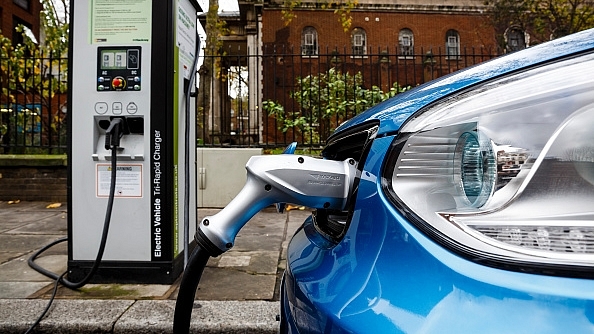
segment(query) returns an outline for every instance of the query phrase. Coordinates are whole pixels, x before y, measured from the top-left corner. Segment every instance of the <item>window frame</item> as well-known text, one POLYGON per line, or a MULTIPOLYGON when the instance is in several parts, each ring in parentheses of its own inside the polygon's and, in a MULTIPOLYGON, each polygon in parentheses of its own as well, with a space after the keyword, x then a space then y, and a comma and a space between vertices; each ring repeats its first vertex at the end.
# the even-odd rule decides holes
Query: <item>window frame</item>
POLYGON ((460 60, 460 35, 458 31, 453 29, 449 29, 446 33, 445 37, 446 57, 444 57, 448 60, 460 60), (454 42, 451 41, 454 40, 454 42))
POLYGON ((414 59, 414 34, 411 29, 404 28, 399 31, 398 44, 398 57, 401 59, 414 59), (408 40, 408 45, 403 44, 404 40, 408 40))
POLYGON ((29 12, 31 9, 31 0, 12 0, 13 4, 14 4, 23 9, 29 12))
POLYGON ((318 36, 317 29, 312 26, 307 26, 302 29, 301 36, 301 57, 318 57, 319 53, 318 46, 318 36), (310 41, 307 40, 310 39, 310 41))
POLYGON ((519 51, 524 49, 527 47, 526 43, 526 39, 525 32, 517 26, 509 27, 504 34, 505 41, 506 45, 506 51, 511 52, 519 51), (513 40, 514 41, 518 41, 518 46, 513 47, 511 42, 509 42, 513 40), (512 39, 513 36, 517 36, 517 39, 512 39))
POLYGON ((367 36, 366 32, 363 28, 359 27, 354 27, 351 33, 351 42, 352 54, 351 58, 367 58, 367 36))

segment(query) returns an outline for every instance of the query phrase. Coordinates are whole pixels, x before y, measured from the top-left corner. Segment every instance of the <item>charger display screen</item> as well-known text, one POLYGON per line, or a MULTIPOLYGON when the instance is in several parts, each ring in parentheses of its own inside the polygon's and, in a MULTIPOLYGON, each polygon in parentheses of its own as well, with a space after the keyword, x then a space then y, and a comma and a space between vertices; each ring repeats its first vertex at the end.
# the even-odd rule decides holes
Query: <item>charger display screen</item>
POLYGON ((119 69, 127 69, 127 57, 126 50, 102 50, 101 53, 100 67, 102 70, 119 69))
POLYGON ((140 46, 130 47, 123 47, 99 47, 97 57, 97 91, 137 91, 141 90, 140 60, 141 50, 140 46))

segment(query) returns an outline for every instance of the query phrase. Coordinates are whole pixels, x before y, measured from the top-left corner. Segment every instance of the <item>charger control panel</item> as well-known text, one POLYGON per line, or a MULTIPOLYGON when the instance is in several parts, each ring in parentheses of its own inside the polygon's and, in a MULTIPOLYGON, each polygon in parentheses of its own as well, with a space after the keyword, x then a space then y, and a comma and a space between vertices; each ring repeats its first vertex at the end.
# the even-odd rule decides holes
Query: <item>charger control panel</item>
POLYGON ((142 87, 141 66, 141 46, 127 47, 121 47, 99 47, 97 53, 97 92, 114 91, 140 91, 142 87))

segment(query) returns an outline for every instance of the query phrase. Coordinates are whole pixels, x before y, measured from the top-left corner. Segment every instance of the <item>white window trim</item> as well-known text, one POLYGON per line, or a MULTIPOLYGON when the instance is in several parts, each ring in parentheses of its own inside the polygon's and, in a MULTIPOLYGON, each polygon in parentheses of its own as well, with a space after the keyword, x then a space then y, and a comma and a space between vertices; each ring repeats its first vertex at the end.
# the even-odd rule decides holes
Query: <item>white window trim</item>
POLYGON ((457 32, 455 36, 447 36, 446 49, 446 60, 459 60, 461 59, 460 52, 460 40, 459 35, 457 32), (455 54, 450 53, 450 50, 455 48, 456 50, 455 54))
POLYGON ((352 39, 352 50, 353 56, 352 54, 351 59, 356 58, 367 58, 367 46, 366 48, 367 40, 367 35, 365 31, 361 28, 354 28, 360 30, 360 32, 353 34, 352 39), (355 54, 355 48, 359 48, 363 51, 362 52, 361 54, 355 54))
POLYGON ((301 56, 307 58, 318 58, 319 54, 317 39, 318 37, 317 30, 312 27, 306 27, 302 33, 303 37, 303 43, 301 46, 301 56), (314 52, 311 54, 306 54, 305 51, 306 48, 311 48, 314 52))

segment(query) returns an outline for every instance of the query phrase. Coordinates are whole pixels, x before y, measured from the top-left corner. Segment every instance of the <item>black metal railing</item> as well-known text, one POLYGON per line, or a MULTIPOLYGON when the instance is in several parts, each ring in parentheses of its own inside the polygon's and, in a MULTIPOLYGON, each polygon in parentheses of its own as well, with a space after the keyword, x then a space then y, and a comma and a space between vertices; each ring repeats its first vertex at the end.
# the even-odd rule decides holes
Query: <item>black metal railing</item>
POLYGON ((206 57, 201 69, 202 75, 201 85, 209 86, 208 90, 200 90, 201 94, 209 95, 210 99, 199 100, 198 109, 199 121, 198 146, 257 146, 267 148, 283 147, 296 140, 303 147, 319 147, 325 145, 325 139, 337 125, 353 117, 379 102, 396 94, 434 79, 493 58, 498 55, 495 51, 482 48, 462 48, 455 51, 439 48, 408 48, 406 54, 399 54, 400 48, 366 48, 365 52, 354 53, 350 47, 338 48, 315 48, 304 54, 301 47, 293 48, 275 45, 265 45, 260 52, 250 55, 249 50, 239 55, 231 51, 226 56, 206 57), (207 78, 212 80, 205 84, 207 78))
MULTIPOLYGON (((444 48, 408 48, 405 54, 399 54, 399 48, 366 48, 364 53, 353 54, 351 47, 335 48, 316 48, 304 55, 302 49, 275 45, 266 45, 257 52, 226 52, 225 56, 206 56, 198 73, 200 87, 196 105, 197 123, 197 146, 215 147, 222 146, 242 147, 253 146, 273 149, 283 147, 294 141, 305 147, 313 148, 323 146, 327 137, 337 125, 355 116, 382 100, 436 78, 496 57, 495 51, 478 48, 461 48, 457 54, 447 53, 444 48)), ((24 58, 20 60, 0 58, 0 154, 57 154, 66 152, 67 138, 66 130, 67 114, 67 58, 24 58)))
POLYGON ((60 154, 66 152, 67 140, 66 126, 67 84, 67 58, 37 58, 27 57, 19 58, 9 57, 0 59, 0 154, 60 154))

